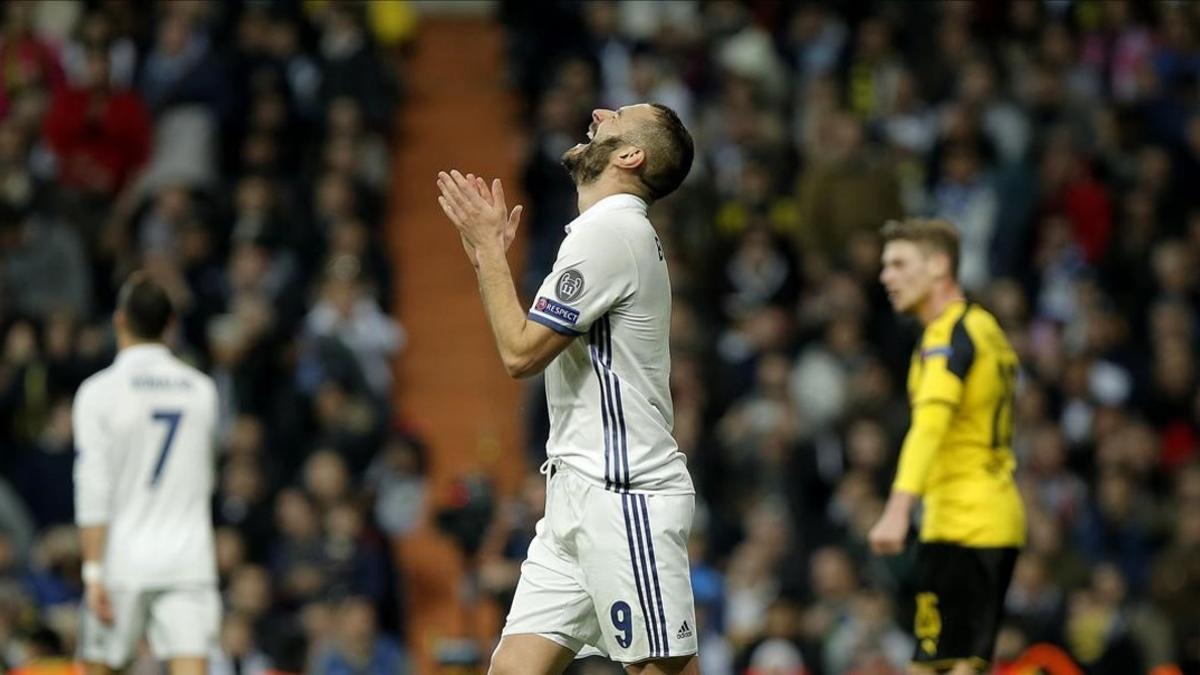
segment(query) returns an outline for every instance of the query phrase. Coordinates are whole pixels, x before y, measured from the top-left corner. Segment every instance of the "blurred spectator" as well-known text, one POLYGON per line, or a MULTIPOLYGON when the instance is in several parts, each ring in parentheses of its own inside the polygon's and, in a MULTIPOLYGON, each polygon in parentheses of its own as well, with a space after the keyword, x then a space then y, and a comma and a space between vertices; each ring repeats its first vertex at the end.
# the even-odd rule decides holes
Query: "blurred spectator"
POLYGON ((276 524, 281 537, 271 553, 271 574, 278 580, 281 597, 286 604, 297 607, 321 594, 327 582, 326 554, 321 535, 320 515, 308 497, 297 489, 286 489, 279 494, 276 500, 276 524))
POLYGON ((357 362, 359 370, 374 395, 385 401, 390 390, 391 378, 387 360, 403 346, 403 332, 396 323, 382 313, 375 300, 366 295, 358 277, 360 267, 358 260, 349 256, 332 261, 320 300, 308 315, 305 326, 313 338, 335 340, 352 353, 357 362))
POLYGON ((1060 523, 1067 526, 1073 525, 1086 511, 1088 499, 1087 487, 1083 480, 1067 468, 1066 444, 1061 431, 1057 426, 1046 423, 1031 431, 1031 445, 1028 456, 1024 458, 1027 468, 1020 480, 1026 497, 1037 501, 1044 513, 1053 517, 1060 523))
POLYGON ((800 615, 799 608, 789 601, 778 600, 767 609, 766 623, 761 640, 745 649, 736 672, 752 674, 804 675, 811 672, 806 666, 806 662, 799 643, 800 615))
POLYGON ((60 186, 89 195, 112 197, 126 184, 150 156, 151 129, 149 113, 139 96, 127 88, 114 86, 110 71, 110 55, 107 50, 92 46, 84 54, 84 71, 78 85, 64 90, 53 99, 45 124, 45 136, 57 162, 60 186))
POLYGON ((801 247, 805 254, 815 254, 826 260, 835 260, 844 249, 845 242, 853 232, 860 230, 877 231, 883 222, 902 214, 897 178, 887 162, 875 156, 865 141, 862 125, 848 113, 841 113, 829 119, 823 133, 828 139, 828 146, 813 158, 814 165, 804 174, 799 190, 801 247))
POLYGON ((392 536, 401 536, 410 532, 417 527, 423 514, 427 490, 425 475, 426 465, 425 451, 418 441, 393 435, 366 471, 366 482, 375 495, 374 513, 376 521, 385 532, 392 536))
POLYGON ((269 659, 255 646, 253 626, 245 617, 237 614, 230 614, 225 617, 221 627, 219 646, 209 657, 209 675, 267 675, 271 669, 269 659))
POLYGON ((0 478, 0 573, 6 572, 12 574, 19 572, 28 562, 31 554, 35 532, 35 525, 19 496, 9 483, 0 478))
POLYGON ((71 411, 68 400, 57 400, 48 413, 45 426, 34 443, 19 450, 13 474, 22 496, 39 528, 72 523, 74 519, 73 482, 74 450, 71 423, 71 411))
POLYGON ((90 272, 83 245, 75 231, 48 214, 32 211, 27 204, 14 204, 3 202, 0 207, 0 283, 7 306, 27 316, 42 319, 57 311, 68 311, 74 316, 88 316, 91 303, 90 272))
POLYGON ((318 658, 313 672, 319 675, 405 675, 411 671, 407 656, 399 644, 389 637, 379 633, 376 627, 374 610, 369 602, 360 597, 351 597, 342 601, 337 609, 336 636, 329 647, 318 658))
POLYGON ((861 669, 875 666, 882 659, 891 670, 898 673, 903 671, 911 657, 915 646, 912 637, 903 631, 892 619, 891 603, 883 593, 878 591, 868 591, 857 594, 852 613, 848 620, 838 625, 829 639, 824 656, 826 672, 856 672, 861 669))
POLYGON ((146 57, 139 83, 139 88, 149 107, 157 116, 175 106, 200 105, 219 115, 228 107, 228 96, 222 75, 211 52, 210 40, 197 25, 198 18, 181 7, 165 12, 158 24, 153 48, 146 57))
POLYGON ((350 96, 361 103, 364 118, 370 127, 379 128, 388 122, 387 114, 395 94, 379 60, 373 57, 358 7, 341 3, 328 3, 322 17, 320 81, 320 98, 326 104, 341 96, 350 96))
POLYGON ((26 124, 40 120, 50 98, 64 86, 65 78, 59 59, 52 46, 35 33, 34 18, 36 2, 12 2, 4 5, 3 39, 0 45, 0 68, 7 74, 0 89, 0 116, 12 116, 26 124))
POLYGON ((961 238, 959 278, 964 290, 970 292, 981 292, 991 280, 990 254, 998 210, 998 197, 984 174, 978 151, 967 145, 956 145, 947 149, 942 158, 941 179, 934 189, 934 203, 936 216, 957 224, 961 238))
POLYGON ((115 16, 103 9, 94 9, 86 12, 80 17, 71 40, 63 48, 62 61, 69 80, 77 86, 85 85, 92 74, 90 63, 94 49, 107 52, 109 84, 118 89, 127 89, 133 86, 138 56, 136 46, 128 36, 120 34, 115 16))
POLYGON ((222 468, 213 510, 216 524, 234 526, 244 535, 249 559, 260 562, 265 561, 269 542, 275 529, 272 521, 269 504, 269 488, 259 463, 254 457, 233 457, 222 468))

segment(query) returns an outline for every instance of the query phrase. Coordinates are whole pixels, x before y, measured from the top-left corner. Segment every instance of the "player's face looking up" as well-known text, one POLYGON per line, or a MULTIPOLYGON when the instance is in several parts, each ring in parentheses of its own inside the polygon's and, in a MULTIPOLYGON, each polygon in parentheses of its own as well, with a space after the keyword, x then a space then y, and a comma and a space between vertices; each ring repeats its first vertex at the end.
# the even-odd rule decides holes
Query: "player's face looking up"
POLYGON ((594 109, 588 132, 588 142, 575 145, 563 155, 562 162, 576 185, 586 185, 595 182, 612 163, 627 169, 637 168, 644 160, 644 152, 623 139, 623 134, 628 128, 646 122, 646 116, 654 114, 652 107, 643 104, 621 108, 615 111, 604 109, 594 109), (616 150, 622 150, 621 154, 612 161, 616 150))
POLYGON ((652 202, 670 194, 681 184, 689 172, 694 155, 693 141, 676 113, 659 104, 639 104, 623 107, 615 111, 603 109, 593 111, 587 142, 578 144, 563 154, 561 161, 577 187, 588 186, 605 178, 619 192, 632 192, 652 202))
POLYGON ((894 309, 901 313, 912 313, 928 298, 936 281, 949 276, 949 261, 944 253, 908 240, 893 240, 885 245, 882 257, 882 267, 880 278, 894 309))

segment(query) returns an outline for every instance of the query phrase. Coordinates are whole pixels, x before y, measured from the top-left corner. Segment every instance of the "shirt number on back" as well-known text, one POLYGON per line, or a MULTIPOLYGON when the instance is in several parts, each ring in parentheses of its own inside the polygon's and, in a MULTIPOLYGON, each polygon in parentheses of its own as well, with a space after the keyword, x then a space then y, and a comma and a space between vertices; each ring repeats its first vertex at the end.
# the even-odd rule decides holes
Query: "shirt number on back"
POLYGON ((150 488, 155 487, 160 478, 168 454, 171 448, 183 413, 178 410, 159 410, 153 412, 152 417, 153 421, 166 423, 167 427, 164 439, 154 469, 150 482, 150 488))

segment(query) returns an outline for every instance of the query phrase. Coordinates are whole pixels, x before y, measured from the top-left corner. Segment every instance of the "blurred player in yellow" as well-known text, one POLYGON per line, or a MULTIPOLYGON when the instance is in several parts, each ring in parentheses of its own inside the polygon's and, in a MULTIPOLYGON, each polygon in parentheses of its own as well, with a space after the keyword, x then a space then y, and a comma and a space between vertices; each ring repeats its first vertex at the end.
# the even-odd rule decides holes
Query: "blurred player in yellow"
POLYGON ((959 238, 954 226, 946 221, 913 219, 884 225, 881 281, 895 310, 918 319, 925 328, 911 359, 907 385, 913 419, 901 450, 897 474, 884 513, 869 534, 870 545, 877 555, 899 554, 905 547, 913 506, 922 499, 924 508, 917 558, 914 634, 917 646, 910 674, 945 673, 967 675, 984 671, 990 661, 1014 564, 1025 537, 1025 514, 1013 476, 1015 461, 1012 450, 1013 396, 1019 361, 994 316, 966 300, 957 282, 959 238))

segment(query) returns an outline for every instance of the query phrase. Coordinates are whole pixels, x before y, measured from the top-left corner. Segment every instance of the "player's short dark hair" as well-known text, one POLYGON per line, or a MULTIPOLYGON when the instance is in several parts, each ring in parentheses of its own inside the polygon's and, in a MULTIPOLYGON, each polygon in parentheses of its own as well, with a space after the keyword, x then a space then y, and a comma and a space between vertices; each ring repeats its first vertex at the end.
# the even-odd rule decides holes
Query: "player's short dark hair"
POLYGON ((142 340, 160 340, 174 316, 174 309, 170 298, 165 288, 141 272, 135 272, 125 281, 118 294, 117 308, 124 315, 126 327, 135 338, 142 340))
POLYGON ((945 254, 950 262, 950 273, 952 278, 957 278, 960 250, 960 238, 956 227, 948 221, 940 219, 908 218, 900 221, 893 220, 886 223, 881 230, 881 235, 884 245, 893 241, 909 241, 927 249, 931 249, 945 254))
POLYGON ((636 142, 646 152, 646 159, 640 174, 641 180, 646 187, 651 201, 666 197, 677 189, 688 175, 694 159, 694 144, 691 136, 676 113, 670 107, 654 102, 651 106, 656 111, 655 121, 637 135, 636 142))

